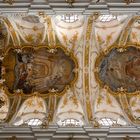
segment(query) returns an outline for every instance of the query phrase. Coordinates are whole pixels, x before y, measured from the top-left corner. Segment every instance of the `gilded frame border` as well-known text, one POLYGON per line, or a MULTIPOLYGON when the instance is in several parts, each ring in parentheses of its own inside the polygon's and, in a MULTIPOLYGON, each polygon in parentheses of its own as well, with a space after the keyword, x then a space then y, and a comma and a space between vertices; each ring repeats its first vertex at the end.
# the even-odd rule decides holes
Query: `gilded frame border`
MULTIPOLYGON (((11 49, 15 50, 16 49, 21 49, 21 50, 25 48, 30 48, 36 50, 43 48, 47 48, 48 50, 60 48, 63 50, 65 54, 71 58, 74 62, 75 66, 74 71, 75 76, 74 78, 69 85, 66 85, 63 91, 58 93, 59 92, 49 92, 45 94, 37 93, 39 92, 34 92, 28 95, 25 94, 21 92, 22 93, 18 93, 20 94, 24 97, 27 98, 35 95, 45 98, 49 97, 50 95, 55 96, 56 96, 60 97, 66 93, 67 89, 70 89, 68 88, 73 87, 78 78, 78 71, 75 69, 78 69, 78 62, 76 58, 73 53, 68 51, 66 47, 65 49, 65 47, 61 45, 53 46, 54 47, 46 46, 41 46, 41 45, 36 47, 32 46, 28 45, 30 46, 24 46, 16 47, 12 46, 14 47, 9 47, 7 50, 3 51, 2 55, 5 57, 11 49)), ((11 93, 9 92, 7 88, 7 87, 2 84, 1 83, 0 87, 4 88, 6 94, 11 97, 17 95, 13 93, 11 93)), ((2 78, 4 78, 3 76, 2 78)))
POLYGON ((98 83, 100 87, 106 89, 107 91, 108 92, 112 94, 113 95, 118 96, 120 94, 126 94, 126 95, 131 97, 135 95, 140 95, 140 90, 138 90, 134 92, 127 92, 125 89, 119 90, 116 92, 112 91, 109 86, 108 86, 104 84, 103 83, 99 77, 99 64, 104 57, 114 48, 119 49, 117 50, 121 52, 119 53, 126 51, 128 47, 132 47, 132 46, 140 50, 140 43, 138 43, 126 42, 128 43, 124 46, 120 46, 117 44, 115 44, 100 52, 95 61, 95 65, 94 66, 95 68, 94 73, 96 82, 98 83))

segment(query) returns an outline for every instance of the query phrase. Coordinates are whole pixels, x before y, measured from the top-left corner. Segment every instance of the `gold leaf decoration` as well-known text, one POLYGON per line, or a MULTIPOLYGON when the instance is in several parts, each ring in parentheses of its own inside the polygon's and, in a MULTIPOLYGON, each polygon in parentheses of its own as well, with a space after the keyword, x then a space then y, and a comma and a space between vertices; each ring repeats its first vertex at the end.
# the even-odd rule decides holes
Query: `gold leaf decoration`
POLYGON ((73 96, 70 98, 74 101, 73 102, 77 107, 78 109, 78 101, 76 97, 74 96, 73 96))
POLYGON ((42 40, 43 36, 42 38, 42 33, 37 33, 37 38, 40 40, 42 40))
POLYGON ((108 105, 112 105, 112 101, 109 95, 107 93, 106 100, 106 101, 108 105))
POLYGON ((63 104, 61 108, 64 108, 65 106, 65 104, 66 106, 68 102, 67 97, 67 95, 64 99, 63 104))
POLYGON ((39 108, 43 108, 43 104, 42 101, 38 101, 38 106, 39 108))
POLYGON ((33 101, 32 100, 28 100, 26 104, 26 105, 30 107, 33 106, 33 101))
POLYGON ((101 43, 102 45, 103 41, 101 37, 98 33, 97 36, 97 41, 98 41, 100 45, 101 43))
POLYGON ((68 39, 66 35, 62 32, 60 32, 63 38, 64 43, 67 45, 68 45, 68 39))
POLYGON ((78 38, 78 32, 76 32, 72 37, 70 40, 70 44, 71 43, 74 45, 76 42, 78 38))
POLYGON ((33 40, 33 36, 34 35, 30 34, 25 37, 27 41, 32 42, 33 40))
POLYGON ((112 32, 109 36, 108 34, 106 40, 106 45, 109 45, 110 41, 111 43, 112 37, 112 35, 116 32, 112 32))
POLYGON ((136 106, 136 101, 134 99, 131 103, 131 106, 134 107, 136 106))
POLYGON ((102 103, 103 99, 103 96, 100 95, 97 99, 97 106, 98 106, 102 103))

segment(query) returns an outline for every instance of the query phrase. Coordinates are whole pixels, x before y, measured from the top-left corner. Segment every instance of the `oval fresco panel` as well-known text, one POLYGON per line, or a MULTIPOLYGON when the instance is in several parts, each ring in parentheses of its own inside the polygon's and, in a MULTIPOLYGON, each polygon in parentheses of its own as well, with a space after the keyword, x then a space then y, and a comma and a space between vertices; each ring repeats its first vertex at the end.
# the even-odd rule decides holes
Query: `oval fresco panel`
POLYGON ((101 82, 105 85, 109 86, 109 87, 113 92, 117 92, 119 88, 123 88, 124 89, 128 92, 134 92, 140 90, 140 50, 135 47, 131 46, 127 48, 126 51, 120 52, 119 52, 117 48, 113 48, 106 56, 104 56, 98 64, 99 70, 98 77, 101 82))
POLYGON ((75 78, 74 68, 76 67, 74 60, 69 56, 67 56, 63 50, 59 48, 56 49, 56 52, 52 53, 46 48, 41 48, 36 50, 29 48, 24 48, 21 53, 18 53, 13 50, 9 51, 7 56, 4 58, 3 65, 5 67, 6 75, 5 73, 6 84, 11 94, 12 93, 18 89, 22 89, 24 94, 29 94, 35 91, 36 91, 43 94, 44 93, 49 93, 53 90, 59 93, 63 91, 67 85, 71 84, 71 83, 75 78))

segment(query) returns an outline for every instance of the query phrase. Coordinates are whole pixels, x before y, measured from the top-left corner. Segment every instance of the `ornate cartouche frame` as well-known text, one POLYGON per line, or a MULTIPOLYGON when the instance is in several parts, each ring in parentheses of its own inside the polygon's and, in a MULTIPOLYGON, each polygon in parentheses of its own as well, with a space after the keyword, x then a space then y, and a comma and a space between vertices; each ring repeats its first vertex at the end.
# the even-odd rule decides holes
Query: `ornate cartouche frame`
POLYGON ((117 96, 119 94, 127 94, 128 96, 139 95, 140 93, 140 91, 138 90, 134 92, 127 92, 126 89, 125 89, 122 87, 118 89, 119 90, 115 92, 111 90, 109 86, 104 84, 99 77, 99 65, 102 59, 107 55, 108 55, 111 50, 115 48, 119 51, 117 52, 123 53, 121 52, 127 51, 127 48, 131 47, 135 47, 135 48, 140 50, 140 44, 134 43, 128 43, 124 46, 120 46, 116 44, 117 45, 113 45, 104 50, 100 52, 95 61, 95 68, 94 72, 95 78, 100 87, 105 89, 110 93, 117 96))
MULTIPOLYGON (((14 47, 10 47, 6 50, 2 52, 2 57, 4 58, 0 61, 2 62, 6 55, 7 57, 8 53, 11 49, 16 51, 21 50, 21 51, 26 48, 31 48, 29 49, 37 50, 42 48, 46 48, 51 51, 52 51, 59 48, 63 50, 66 55, 70 57, 73 61, 75 65, 74 72, 75 75, 73 80, 71 81, 69 85, 66 85, 63 91, 58 93, 59 92, 49 92, 45 94, 43 94, 36 92, 30 93, 29 95, 25 94, 21 91, 15 91, 15 93, 18 92, 24 97, 30 97, 34 95, 35 94, 40 96, 41 97, 48 97, 49 95, 53 95, 60 96, 60 97, 65 94, 67 90, 71 87, 73 87, 78 78, 78 73, 77 68, 78 70, 78 63, 76 58, 73 53, 68 51, 64 46, 60 45, 60 46, 58 45, 53 47, 47 46, 38 46, 36 47, 32 46, 28 46, 16 47, 18 48, 14 47)), ((7 87, 6 87, 4 83, 1 82, 0 85, 0 87, 4 89, 6 94, 9 96, 14 96, 14 94, 9 92, 7 87)), ((5 77, 4 74, 0 80, 4 80, 5 77)))

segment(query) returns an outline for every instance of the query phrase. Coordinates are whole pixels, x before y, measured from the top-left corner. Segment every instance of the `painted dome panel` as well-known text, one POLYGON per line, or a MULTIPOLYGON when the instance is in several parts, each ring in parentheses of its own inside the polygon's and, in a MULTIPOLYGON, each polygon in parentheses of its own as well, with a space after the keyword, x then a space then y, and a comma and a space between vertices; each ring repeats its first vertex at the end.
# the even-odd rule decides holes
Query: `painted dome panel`
POLYGON ((116 92, 121 88, 125 90, 130 93, 130 92, 134 92, 140 90, 140 50, 133 46, 129 46, 125 51, 120 52, 120 50, 116 48, 114 48, 103 58, 101 60, 99 64, 99 78, 103 84, 109 86, 110 89, 114 92, 116 92))
POLYGON ((63 50, 59 48, 54 51, 56 52, 50 52, 50 50, 46 48, 42 48, 35 50, 30 48, 26 48, 22 50, 22 52, 17 53, 16 51, 10 50, 8 54, 4 59, 3 64, 5 68, 6 74, 5 73, 6 84, 10 92, 13 93, 15 89, 16 90, 19 89, 23 90, 23 93, 28 94, 33 92, 46 93, 55 92, 59 93, 63 91, 67 85, 71 84, 71 83, 75 78, 74 67, 75 69, 75 62, 68 56, 67 56, 63 50))

